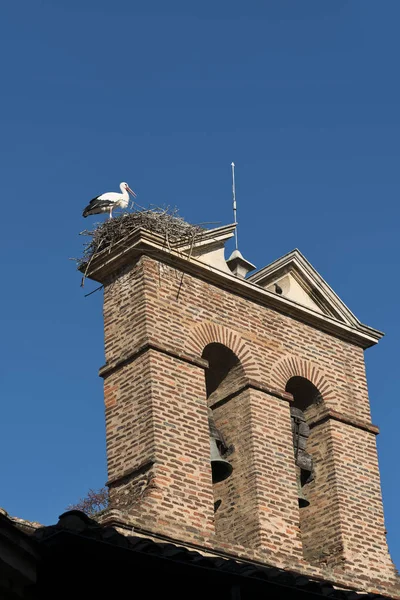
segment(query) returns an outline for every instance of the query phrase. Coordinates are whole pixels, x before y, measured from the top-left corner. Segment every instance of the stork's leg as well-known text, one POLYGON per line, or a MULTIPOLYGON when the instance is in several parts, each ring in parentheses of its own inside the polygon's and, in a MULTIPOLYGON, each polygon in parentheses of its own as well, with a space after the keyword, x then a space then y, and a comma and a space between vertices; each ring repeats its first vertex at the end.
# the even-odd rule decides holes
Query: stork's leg
POLYGON ((112 206, 110 209, 109 219, 112 219, 112 206))

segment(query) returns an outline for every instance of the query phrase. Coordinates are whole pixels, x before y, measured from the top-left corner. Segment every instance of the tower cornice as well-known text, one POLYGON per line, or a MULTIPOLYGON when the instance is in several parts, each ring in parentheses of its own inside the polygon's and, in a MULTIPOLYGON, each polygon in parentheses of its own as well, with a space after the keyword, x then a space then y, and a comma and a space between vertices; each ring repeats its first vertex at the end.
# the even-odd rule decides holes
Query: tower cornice
POLYGON ((264 288, 256 282, 236 277, 221 259, 215 260, 215 252, 223 252, 224 244, 233 235, 235 224, 207 231, 201 237, 199 241, 192 245, 167 243, 164 236, 142 228, 137 229, 113 245, 94 256, 89 265, 83 265, 81 269, 86 277, 105 284, 122 269, 142 255, 148 256, 238 295, 289 316, 306 324, 365 349, 376 344, 385 335, 380 331, 361 323, 355 318, 347 323, 331 315, 325 314, 264 288))

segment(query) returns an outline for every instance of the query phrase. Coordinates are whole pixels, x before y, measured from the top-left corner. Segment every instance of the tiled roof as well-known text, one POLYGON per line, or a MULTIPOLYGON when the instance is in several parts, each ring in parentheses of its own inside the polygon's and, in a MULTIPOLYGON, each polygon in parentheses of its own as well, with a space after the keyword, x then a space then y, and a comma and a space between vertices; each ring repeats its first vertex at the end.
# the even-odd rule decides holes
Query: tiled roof
POLYGON ((310 578, 298 573, 270 566, 264 566, 217 556, 207 556, 191 549, 176 544, 158 542, 148 538, 131 535, 121 535, 114 527, 100 525, 95 521, 89 518, 82 512, 73 510, 62 514, 57 525, 38 530, 35 535, 44 543, 51 539, 51 543, 56 543, 57 533, 69 532, 92 541, 102 542, 163 559, 200 567, 242 577, 263 581, 323 597, 332 598, 339 600, 374 600, 389 598, 385 596, 335 588, 330 582, 310 578))

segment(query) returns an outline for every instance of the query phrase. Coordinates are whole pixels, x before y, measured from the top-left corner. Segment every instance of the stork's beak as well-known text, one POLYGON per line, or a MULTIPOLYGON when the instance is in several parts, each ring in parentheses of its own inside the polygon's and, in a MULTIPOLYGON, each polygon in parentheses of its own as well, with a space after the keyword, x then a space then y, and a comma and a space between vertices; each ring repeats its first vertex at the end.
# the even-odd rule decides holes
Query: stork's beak
POLYGON ((136 198, 136 196, 137 196, 135 192, 134 193, 128 185, 127 188, 126 188, 129 193, 134 197, 136 198))

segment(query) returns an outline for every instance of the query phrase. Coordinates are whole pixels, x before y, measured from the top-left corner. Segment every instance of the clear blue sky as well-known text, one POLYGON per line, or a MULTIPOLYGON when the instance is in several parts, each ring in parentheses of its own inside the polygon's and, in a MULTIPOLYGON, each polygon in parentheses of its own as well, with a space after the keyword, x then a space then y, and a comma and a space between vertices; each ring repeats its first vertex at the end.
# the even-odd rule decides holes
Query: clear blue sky
POLYGON ((2 3, 0 26, 1 77, 0 105, 2 214, 1 370, 2 410, 0 423, 1 481, 0 504, 13 515, 52 524, 67 505, 106 481, 102 382, 96 372, 103 363, 102 293, 83 298, 95 285, 80 288, 80 276, 69 258, 81 254, 83 239, 77 234, 95 219, 82 220, 81 213, 88 200, 104 191, 116 190, 123 179, 137 192, 139 203, 178 206, 183 217, 192 222, 216 221, 222 224, 232 222, 230 163, 236 161, 239 237, 241 252, 260 268, 297 246, 362 322, 387 332, 386 337, 366 354, 373 421, 381 427, 378 443, 389 545, 396 564, 400 565, 398 444, 400 421, 398 382, 400 321, 398 276, 400 120, 399 38, 400 4, 397 0, 301 0, 239 1, 133 0, 10 0, 2 3))

